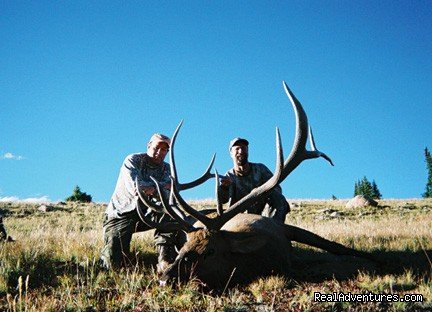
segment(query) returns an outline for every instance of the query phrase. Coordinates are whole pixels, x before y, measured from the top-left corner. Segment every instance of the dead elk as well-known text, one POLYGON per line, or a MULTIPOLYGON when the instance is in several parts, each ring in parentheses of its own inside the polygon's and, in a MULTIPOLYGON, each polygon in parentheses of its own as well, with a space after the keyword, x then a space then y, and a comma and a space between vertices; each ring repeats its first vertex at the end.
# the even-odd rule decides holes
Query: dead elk
MULTIPOLYGON (((291 240, 319 248, 335 254, 369 258, 369 254, 346 247, 338 243, 330 241, 304 229, 281 223, 272 219, 258 215, 243 213, 248 207, 269 193, 273 188, 284 180, 303 160, 322 157, 333 165, 331 159, 325 154, 317 150, 312 133, 308 126, 307 116, 302 106, 288 87, 284 81, 283 83, 286 93, 294 109, 296 122, 296 129, 294 145, 288 158, 284 160, 279 132, 276 128, 276 148, 277 156, 275 173, 272 178, 227 209, 223 209, 221 203, 217 204, 217 217, 209 217, 187 204, 180 195, 174 158, 174 145, 181 123, 173 135, 170 153, 173 180, 170 199, 164 191, 159 190, 165 211, 175 219, 179 227, 187 233, 187 241, 180 250, 175 262, 168 267, 159 279, 162 286, 170 281, 187 281, 191 279, 197 279, 210 289, 221 289, 227 285, 245 284, 260 277, 276 274, 290 274, 292 249, 291 240), (186 219, 186 214, 198 221, 192 226, 186 219), (306 149, 308 133, 311 145, 311 150, 306 149)), ((216 172, 216 197, 218 197, 218 176, 216 172)))

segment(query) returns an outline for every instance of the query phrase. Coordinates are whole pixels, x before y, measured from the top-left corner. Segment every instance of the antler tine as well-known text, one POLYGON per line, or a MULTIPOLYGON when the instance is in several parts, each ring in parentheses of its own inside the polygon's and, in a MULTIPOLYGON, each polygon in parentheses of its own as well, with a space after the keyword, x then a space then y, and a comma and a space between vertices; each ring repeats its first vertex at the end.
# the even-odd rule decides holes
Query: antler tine
POLYGON ((145 212, 143 210, 143 204, 147 208, 149 208, 156 212, 160 212, 160 208, 153 203, 144 196, 142 195, 141 191, 138 186, 138 181, 136 177, 135 181, 138 195, 138 200, 137 211, 138 215, 143 223, 152 228, 155 228, 162 232, 169 232, 176 231, 185 229, 178 223, 172 222, 167 222, 163 223, 156 222, 145 216, 145 212))
POLYGON ((185 210, 184 211, 203 224, 209 229, 213 229, 214 227, 215 220, 208 217, 192 207, 183 199, 179 193, 179 192, 175 185, 174 184, 174 188, 171 190, 173 194, 175 199, 179 205, 181 209, 185 210))
POLYGON ((295 137, 292 149, 289 156, 284 162, 284 171, 282 180, 286 178, 306 157, 306 145, 308 134, 308 119, 306 114, 301 104, 289 88, 285 81, 283 81, 283 86, 286 93, 291 103, 294 110, 295 116, 295 120, 296 128, 295 137))
POLYGON ((136 189, 138 194, 138 196, 141 201, 146 207, 151 209, 156 212, 160 212, 160 207, 156 205, 152 202, 145 196, 142 193, 139 187, 138 181, 138 177, 136 177, 135 180, 136 189))
POLYGON ((210 171, 212 167, 215 160, 215 154, 214 154, 208 167, 205 173, 201 177, 194 181, 189 183, 184 184, 180 184, 178 180, 175 161, 174 156, 174 148, 176 139, 179 131, 184 121, 181 121, 177 127, 173 135, 171 140, 170 155, 170 164, 172 184, 171 194, 183 210, 202 223, 208 228, 212 228, 214 221, 198 211, 186 203, 179 193, 179 190, 184 190, 189 188, 194 187, 204 182, 210 178, 214 176, 210 171))
MULTIPOLYGON (((152 179, 156 186, 163 207, 165 212, 175 220, 185 231, 189 232, 193 230, 193 226, 183 219, 181 215, 173 209, 169 203, 169 201, 165 193, 160 187, 160 185, 156 179, 151 176, 150 178, 152 179)), ((171 186, 172 188, 173 186, 173 182, 171 186)))
POLYGON ((312 129, 310 125, 309 127, 309 138, 311 149, 312 151, 316 151, 317 150, 315 142, 313 135, 312 129))
POLYGON ((182 119, 176 128, 173 135, 171 139, 170 150, 169 154, 170 156, 170 167, 171 175, 174 179, 175 183, 178 183, 177 171, 176 168, 174 154, 174 149, 176 138, 181 127, 183 123, 183 121, 182 119))
POLYGON ((313 139, 313 135, 310 135, 312 147, 313 151, 307 151, 306 146, 309 130, 308 121, 307 116, 300 102, 289 88, 285 81, 283 81, 283 86, 286 93, 293 107, 295 113, 296 125, 296 130, 294 142, 293 147, 290 154, 284 163, 284 167, 283 174, 281 180, 282 181, 304 160, 313 158, 322 157, 329 161, 332 165, 332 162, 328 156, 323 153, 316 150, 315 143, 313 139))
POLYGON ((216 153, 214 153, 212 158, 205 172, 202 176, 195 180, 191 182, 187 183, 178 183, 178 189, 180 190, 184 190, 192 188, 201 184, 205 182, 209 179, 215 177, 215 175, 211 173, 210 172, 215 161, 216 153))
POLYGON ((145 213, 144 213, 142 208, 143 202, 138 200, 137 212, 142 222, 151 228, 155 228, 161 232, 171 232, 176 231, 183 230, 183 227, 179 224, 175 222, 169 222, 161 223, 153 221, 145 216, 145 213))
POLYGON ((334 165, 331 159, 324 153, 317 150, 315 143, 314 138, 311 127, 309 127, 309 138, 311 146, 311 150, 312 151, 308 152, 309 157, 307 158, 315 158, 322 157, 326 160, 333 166, 335 166, 334 165))
POLYGON ((174 155, 174 148, 176 139, 181 127, 183 123, 182 119, 175 130, 173 135, 171 139, 170 154, 170 165, 171 175, 174 179, 176 185, 179 190, 184 190, 192 188, 201 184, 205 182, 209 179, 214 177, 214 174, 211 174, 210 172, 215 160, 216 154, 214 154, 212 158, 208 167, 203 175, 197 179, 191 182, 187 183, 179 183, 178 178, 174 155))
POLYGON ((220 201, 219 196, 219 175, 216 169, 215 170, 215 192, 217 204, 217 212, 220 217, 223 213, 223 207, 220 201))
POLYGON ((263 197, 271 191, 275 186, 279 184, 282 178, 283 170, 283 150, 281 142, 280 133, 278 128, 276 128, 276 167, 274 175, 264 184, 254 189, 246 196, 241 199, 229 208, 219 217, 215 219, 216 223, 215 225, 216 229, 220 229, 225 223, 236 215, 243 212, 260 197, 263 197))

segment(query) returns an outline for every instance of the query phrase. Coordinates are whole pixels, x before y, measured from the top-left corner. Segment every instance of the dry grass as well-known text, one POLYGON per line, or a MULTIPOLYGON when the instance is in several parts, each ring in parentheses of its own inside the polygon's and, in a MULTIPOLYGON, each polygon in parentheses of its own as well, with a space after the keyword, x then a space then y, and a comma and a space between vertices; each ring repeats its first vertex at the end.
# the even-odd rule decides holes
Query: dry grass
MULTIPOLYGON (((102 215, 105 205, 55 205, 51 211, 40 212, 37 205, 8 203, 0 203, 0 209, 5 214, 4 221, 9 234, 17 240, 12 243, 0 243, 0 311, 252 311, 284 311, 288 310, 333 311, 349 310, 353 311, 382 310, 398 311, 432 309, 432 284, 431 279, 432 261, 432 200, 409 199, 381 201, 379 207, 369 207, 353 210, 344 208, 346 201, 296 201, 291 204, 292 210, 287 219, 287 223, 303 227, 325 237, 362 250, 368 251, 382 261, 378 265, 366 260, 336 256, 304 246, 296 246, 293 259, 293 275, 289 277, 271 277, 259 280, 245 287, 226 290, 223 294, 203 293, 194 282, 179 288, 159 288, 155 271, 156 255, 150 232, 134 235, 132 247, 136 255, 136 264, 119 272, 104 272, 97 263, 102 243, 102 215), (425 301, 412 303, 366 302, 361 303, 345 302, 314 302, 315 292, 330 294, 334 292, 353 293, 422 294, 425 301)), ((211 200, 192 202, 196 207, 207 208, 215 204, 211 200)))

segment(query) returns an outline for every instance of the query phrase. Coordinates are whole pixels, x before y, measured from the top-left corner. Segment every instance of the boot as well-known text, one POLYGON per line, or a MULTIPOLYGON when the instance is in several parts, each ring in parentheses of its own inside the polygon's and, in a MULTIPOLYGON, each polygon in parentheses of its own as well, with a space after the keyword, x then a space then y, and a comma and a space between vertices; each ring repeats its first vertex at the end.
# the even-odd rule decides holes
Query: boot
POLYGON ((171 245, 164 244, 160 245, 157 245, 158 257, 157 272, 158 274, 162 274, 169 265, 174 262, 175 259, 177 255, 174 245, 171 245))

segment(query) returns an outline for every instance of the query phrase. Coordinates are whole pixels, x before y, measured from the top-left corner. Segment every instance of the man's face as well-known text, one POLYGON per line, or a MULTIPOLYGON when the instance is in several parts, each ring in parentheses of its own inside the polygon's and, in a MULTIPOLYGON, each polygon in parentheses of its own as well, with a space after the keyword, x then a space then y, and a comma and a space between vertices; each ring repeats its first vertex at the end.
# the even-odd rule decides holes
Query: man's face
POLYGON ((232 146, 231 151, 230 149, 230 154, 234 164, 240 166, 242 166, 248 163, 248 146, 240 143, 240 144, 232 146))
POLYGON ((147 147, 147 154, 151 159, 152 162, 156 164, 161 164, 165 158, 165 157, 169 150, 169 145, 163 142, 150 142, 147 147))

